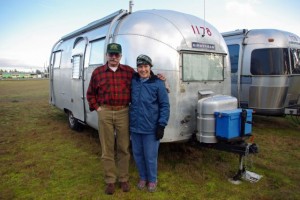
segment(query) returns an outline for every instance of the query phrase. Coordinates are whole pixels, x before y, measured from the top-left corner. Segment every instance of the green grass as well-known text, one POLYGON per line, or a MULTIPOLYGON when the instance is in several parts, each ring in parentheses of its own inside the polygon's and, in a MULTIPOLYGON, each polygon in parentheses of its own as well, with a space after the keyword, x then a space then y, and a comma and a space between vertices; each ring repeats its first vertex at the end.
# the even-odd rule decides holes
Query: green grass
POLYGON ((246 161, 248 169, 263 176, 259 182, 255 183, 244 181, 239 185, 235 185, 228 182, 228 178, 232 177, 238 171, 238 155, 205 148, 194 148, 187 144, 161 144, 159 155, 159 186, 157 192, 153 193, 138 190, 135 185, 138 180, 138 176, 134 161, 130 162, 130 178, 132 189, 129 193, 123 193, 119 188, 113 196, 104 195, 103 169, 100 158, 101 153, 99 140, 96 131, 88 127, 83 131, 79 133, 69 129, 66 116, 63 112, 49 105, 49 97, 48 80, 15 80, 13 81, 0 81, 0 172, 1 176, 0 183, 0 199, 152 199, 229 199, 233 200, 248 199, 300 199, 300 150, 299 146, 300 128, 288 117, 271 117, 255 116, 253 130, 255 141, 259 147, 259 154, 250 156, 246 161))

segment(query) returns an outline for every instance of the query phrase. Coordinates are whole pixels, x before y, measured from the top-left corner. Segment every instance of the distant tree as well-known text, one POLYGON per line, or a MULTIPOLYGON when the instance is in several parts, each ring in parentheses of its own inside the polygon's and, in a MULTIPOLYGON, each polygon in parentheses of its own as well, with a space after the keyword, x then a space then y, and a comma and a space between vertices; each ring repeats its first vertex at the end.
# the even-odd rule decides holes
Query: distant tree
POLYGON ((41 74, 43 73, 39 70, 36 70, 36 74, 41 74))

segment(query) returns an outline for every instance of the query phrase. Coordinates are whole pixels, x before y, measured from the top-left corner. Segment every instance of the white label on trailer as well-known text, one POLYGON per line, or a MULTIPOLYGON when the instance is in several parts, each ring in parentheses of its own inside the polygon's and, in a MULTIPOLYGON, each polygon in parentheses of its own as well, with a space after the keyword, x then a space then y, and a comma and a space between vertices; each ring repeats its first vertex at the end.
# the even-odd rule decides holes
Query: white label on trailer
POLYGON ((196 42, 192 42, 192 48, 203 49, 215 50, 215 45, 214 44, 200 43, 196 42))

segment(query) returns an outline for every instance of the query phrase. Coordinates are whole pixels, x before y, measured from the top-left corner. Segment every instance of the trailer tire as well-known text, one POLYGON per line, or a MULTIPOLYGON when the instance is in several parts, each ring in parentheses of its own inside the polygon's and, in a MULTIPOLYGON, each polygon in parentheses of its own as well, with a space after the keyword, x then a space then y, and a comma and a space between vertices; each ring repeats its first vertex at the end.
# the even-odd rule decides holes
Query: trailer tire
POLYGON ((78 131, 82 131, 83 129, 83 124, 80 123, 79 120, 74 117, 72 112, 70 111, 68 111, 68 121, 69 127, 73 130, 78 131))

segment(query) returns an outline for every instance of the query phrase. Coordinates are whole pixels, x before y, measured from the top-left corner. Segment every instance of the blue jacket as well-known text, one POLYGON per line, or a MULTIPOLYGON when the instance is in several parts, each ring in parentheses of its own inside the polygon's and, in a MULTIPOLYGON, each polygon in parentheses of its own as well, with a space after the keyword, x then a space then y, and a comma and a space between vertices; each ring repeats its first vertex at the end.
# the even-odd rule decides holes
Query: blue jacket
POLYGON ((158 78, 151 72, 151 77, 147 81, 143 82, 140 79, 138 72, 134 74, 132 79, 131 90, 130 118, 130 133, 147 134, 152 134, 156 133, 157 126, 160 125, 165 127, 168 121, 170 113, 170 107, 168 95, 166 88, 163 81, 158 78))

